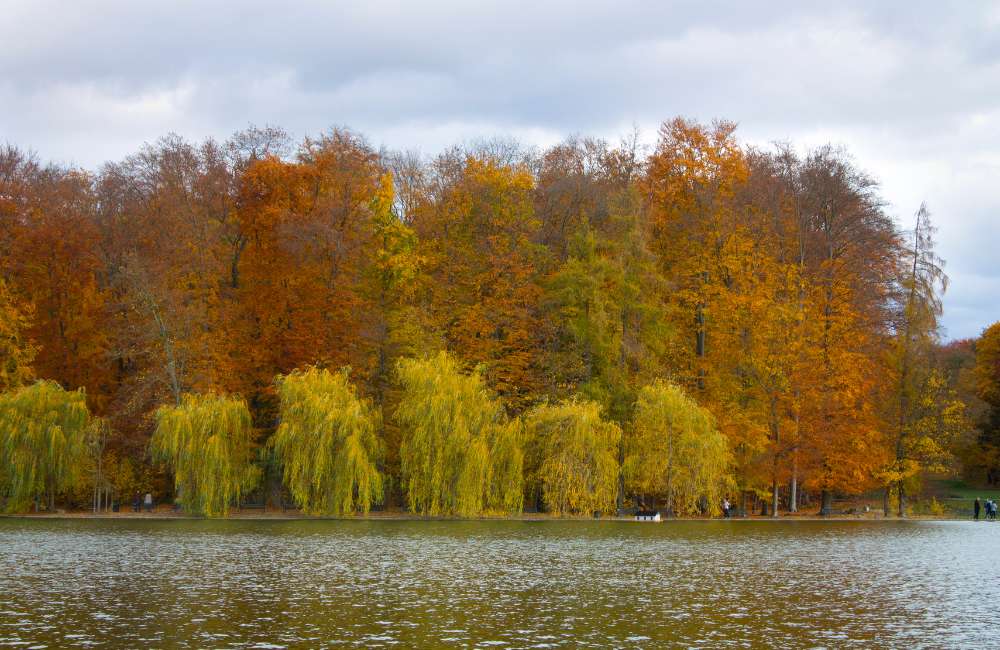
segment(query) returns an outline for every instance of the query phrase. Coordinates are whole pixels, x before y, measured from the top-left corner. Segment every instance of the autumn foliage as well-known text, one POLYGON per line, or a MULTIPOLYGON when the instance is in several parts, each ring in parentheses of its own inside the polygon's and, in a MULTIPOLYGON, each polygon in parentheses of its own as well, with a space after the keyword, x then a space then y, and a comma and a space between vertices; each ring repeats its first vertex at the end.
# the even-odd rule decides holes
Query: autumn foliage
MULTIPOLYGON (((0 391, 15 391, 37 377, 85 392, 89 412, 105 419, 112 433, 100 450, 115 490, 149 489, 208 513, 222 513, 238 498, 272 499, 283 493, 309 512, 340 513, 392 505, 430 514, 476 514, 539 507, 561 513, 611 512, 627 505, 662 503, 675 513, 713 513, 722 497, 793 510, 806 498, 884 489, 901 503, 925 470, 948 471, 968 423, 946 371, 934 359, 944 275, 933 253, 929 215, 922 210, 914 237, 889 216, 874 181, 841 150, 826 146, 800 154, 785 145, 765 150, 742 145, 731 122, 703 124, 679 118, 662 124, 655 147, 647 151, 633 135, 617 145, 576 137, 540 152, 500 138, 429 157, 375 149, 355 132, 337 128, 295 146, 279 128, 250 128, 223 142, 190 143, 173 134, 95 172, 44 164, 10 145, 0 150, 0 391), (202 475, 181 461, 208 452, 227 481, 201 489, 202 475)), ((989 380, 980 380, 983 399, 994 398, 989 380)))

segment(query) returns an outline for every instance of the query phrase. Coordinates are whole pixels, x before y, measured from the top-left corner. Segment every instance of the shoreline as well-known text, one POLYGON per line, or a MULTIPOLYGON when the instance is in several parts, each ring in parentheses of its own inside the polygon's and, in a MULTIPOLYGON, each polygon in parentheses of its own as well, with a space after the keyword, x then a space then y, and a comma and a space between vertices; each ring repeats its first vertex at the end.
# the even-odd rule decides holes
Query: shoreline
POLYGON ((642 522, 628 516, 587 517, 581 516, 567 516, 561 517, 531 513, 514 516, 488 516, 476 517, 424 516, 400 512, 372 513, 364 515, 316 516, 292 512, 232 512, 229 516, 212 518, 171 512, 134 513, 57 512, 53 513, 0 513, 0 519, 80 520, 195 521, 412 521, 445 522, 503 521, 533 523, 542 522, 587 522, 642 523, 646 524, 680 522, 786 522, 811 521, 846 522, 973 521, 972 517, 962 518, 945 516, 915 515, 906 518, 866 515, 835 514, 824 516, 816 514, 785 514, 775 517, 758 515, 725 519, 721 517, 687 517, 665 518, 658 522, 642 522))

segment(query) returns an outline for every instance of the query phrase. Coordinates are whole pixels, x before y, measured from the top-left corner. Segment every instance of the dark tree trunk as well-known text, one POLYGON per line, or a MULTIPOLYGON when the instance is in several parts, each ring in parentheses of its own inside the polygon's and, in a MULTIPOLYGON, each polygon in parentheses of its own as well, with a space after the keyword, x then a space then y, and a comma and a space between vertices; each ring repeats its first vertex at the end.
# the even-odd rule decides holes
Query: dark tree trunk
POLYGON ((832 512, 833 492, 827 489, 823 489, 821 495, 822 500, 819 514, 822 516, 827 516, 833 513, 832 512))

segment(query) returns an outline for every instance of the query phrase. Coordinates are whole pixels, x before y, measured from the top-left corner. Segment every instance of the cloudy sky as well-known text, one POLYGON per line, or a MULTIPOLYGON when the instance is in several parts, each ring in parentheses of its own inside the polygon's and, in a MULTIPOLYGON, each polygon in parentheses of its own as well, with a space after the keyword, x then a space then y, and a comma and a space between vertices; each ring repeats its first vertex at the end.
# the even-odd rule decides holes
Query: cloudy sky
POLYGON ((651 142, 659 122, 676 115, 708 120, 719 116, 738 122, 742 139, 758 145, 784 139, 804 148, 828 142, 846 145, 860 166, 879 178, 892 214, 907 225, 922 200, 927 202, 939 227, 939 243, 952 283, 944 305, 947 337, 974 336, 1000 315, 1000 4, 981 2, 717 2, 402 2, 120 2, 0 0, 0 140, 35 150, 42 158, 94 168, 172 130, 190 139, 224 136, 251 123, 281 125, 298 138, 335 125, 348 125, 366 134, 374 144, 433 153, 450 144, 502 133, 544 146, 575 132, 615 139, 637 125, 651 142))

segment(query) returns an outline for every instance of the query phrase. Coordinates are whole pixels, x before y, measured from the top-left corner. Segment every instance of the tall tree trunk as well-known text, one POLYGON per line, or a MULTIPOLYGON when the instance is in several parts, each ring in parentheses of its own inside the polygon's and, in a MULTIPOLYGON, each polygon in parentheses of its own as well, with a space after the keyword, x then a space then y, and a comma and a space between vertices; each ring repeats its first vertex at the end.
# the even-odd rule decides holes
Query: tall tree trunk
POLYGON ((798 492, 797 459, 797 454, 795 449, 792 450, 792 472, 790 484, 789 509, 790 512, 795 513, 798 511, 798 492))
POLYGON ((239 268, 241 255, 247 244, 248 240, 242 236, 238 236, 234 241, 232 245, 232 253, 230 267, 230 284, 231 288, 235 289, 239 288, 240 282, 240 273, 239 268))
MULTIPOLYGON (((700 300, 696 308, 696 356, 698 360, 698 368, 697 385, 700 391, 705 388, 705 381, 704 358, 706 354, 705 310, 705 304, 704 300, 700 300)), ((702 287, 708 283, 709 275, 707 271, 703 271, 701 274, 702 287)))
MULTIPOLYGON (((907 390, 911 367, 911 347, 910 343, 914 314, 914 307, 917 297, 916 289, 919 257, 920 227, 921 223, 918 217, 914 235, 914 246, 912 250, 912 261, 909 292, 904 312, 903 346, 899 382, 899 401, 898 430, 896 446, 896 458, 898 467, 903 468, 908 455, 906 441, 909 431, 909 424, 911 420, 909 397, 907 390)), ((898 515, 901 519, 906 517, 906 493, 903 476, 897 483, 898 499, 898 515)))
MULTIPOLYGON (((616 510, 620 514, 624 507, 624 498, 625 494, 624 475, 622 469, 625 459, 625 435, 623 426, 623 433, 619 440, 618 459, 619 463, 618 480, 618 487, 616 501, 616 510)), ((618 362, 622 378, 626 377, 626 347, 627 325, 627 310, 623 307, 620 313, 621 329, 621 338, 619 346, 619 357, 618 362)))
POLYGON ((673 516, 673 505, 674 501, 673 496, 672 465, 673 457, 673 434, 672 427, 669 427, 668 434, 668 448, 667 471, 667 495, 666 514, 669 518, 673 516))
POLYGON ((165 370, 169 386, 176 405, 180 407, 182 395, 182 381, 180 375, 180 369, 174 345, 174 340, 161 310, 160 306, 152 292, 146 286, 139 275, 133 280, 135 289, 154 322, 165 359, 165 370))
POLYGON ((622 438, 619 442, 618 457, 619 464, 617 493, 616 498, 616 512, 620 515, 624 507, 624 494, 625 490, 624 481, 624 476, 622 469, 624 462, 625 451, 624 450, 624 441, 622 438))
POLYGON ((771 421, 772 437, 775 447, 773 458, 772 475, 772 498, 771 517, 778 517, 779 502, 778 481, 778 475, 780 456, 780 426, 777 411, 777 399, 776 395, 772 395, 771 400, 771 421))
MULTIPOLYGON (((799 226, 797 230, 798 256, 797 297, 798 301, 797 324, 795 328, 796 340, 799 345, 796 349, 798 354, 802 355, 803 333, 805 294, 803 279, 805 275, 805 241, 803 235, 803 222, 797 195, 795 205, 796 219, 799 226)), ((790 488, 789 509, 792 513, 798 513, 798 470, 797 457, 798 445, 801 438, 801 395, 800 384, 796 383, 794 391, 794 436, 791 450, 792 458, 792 471, 790 488)))
POLYGON ((97 461, 95 467, 94 489, 95 497, 95 513, 101 511, 101 495, 103 480, 102 458, 103 454, 103 444, 99 444, 97 450, 96 449, 97 461))
POLYGON ((827 516, 832 514, 832 508, 833 494, 831 490, 827 489, 823 489, 821 493, 821 508, 819 514, 822 516, 827 516))

